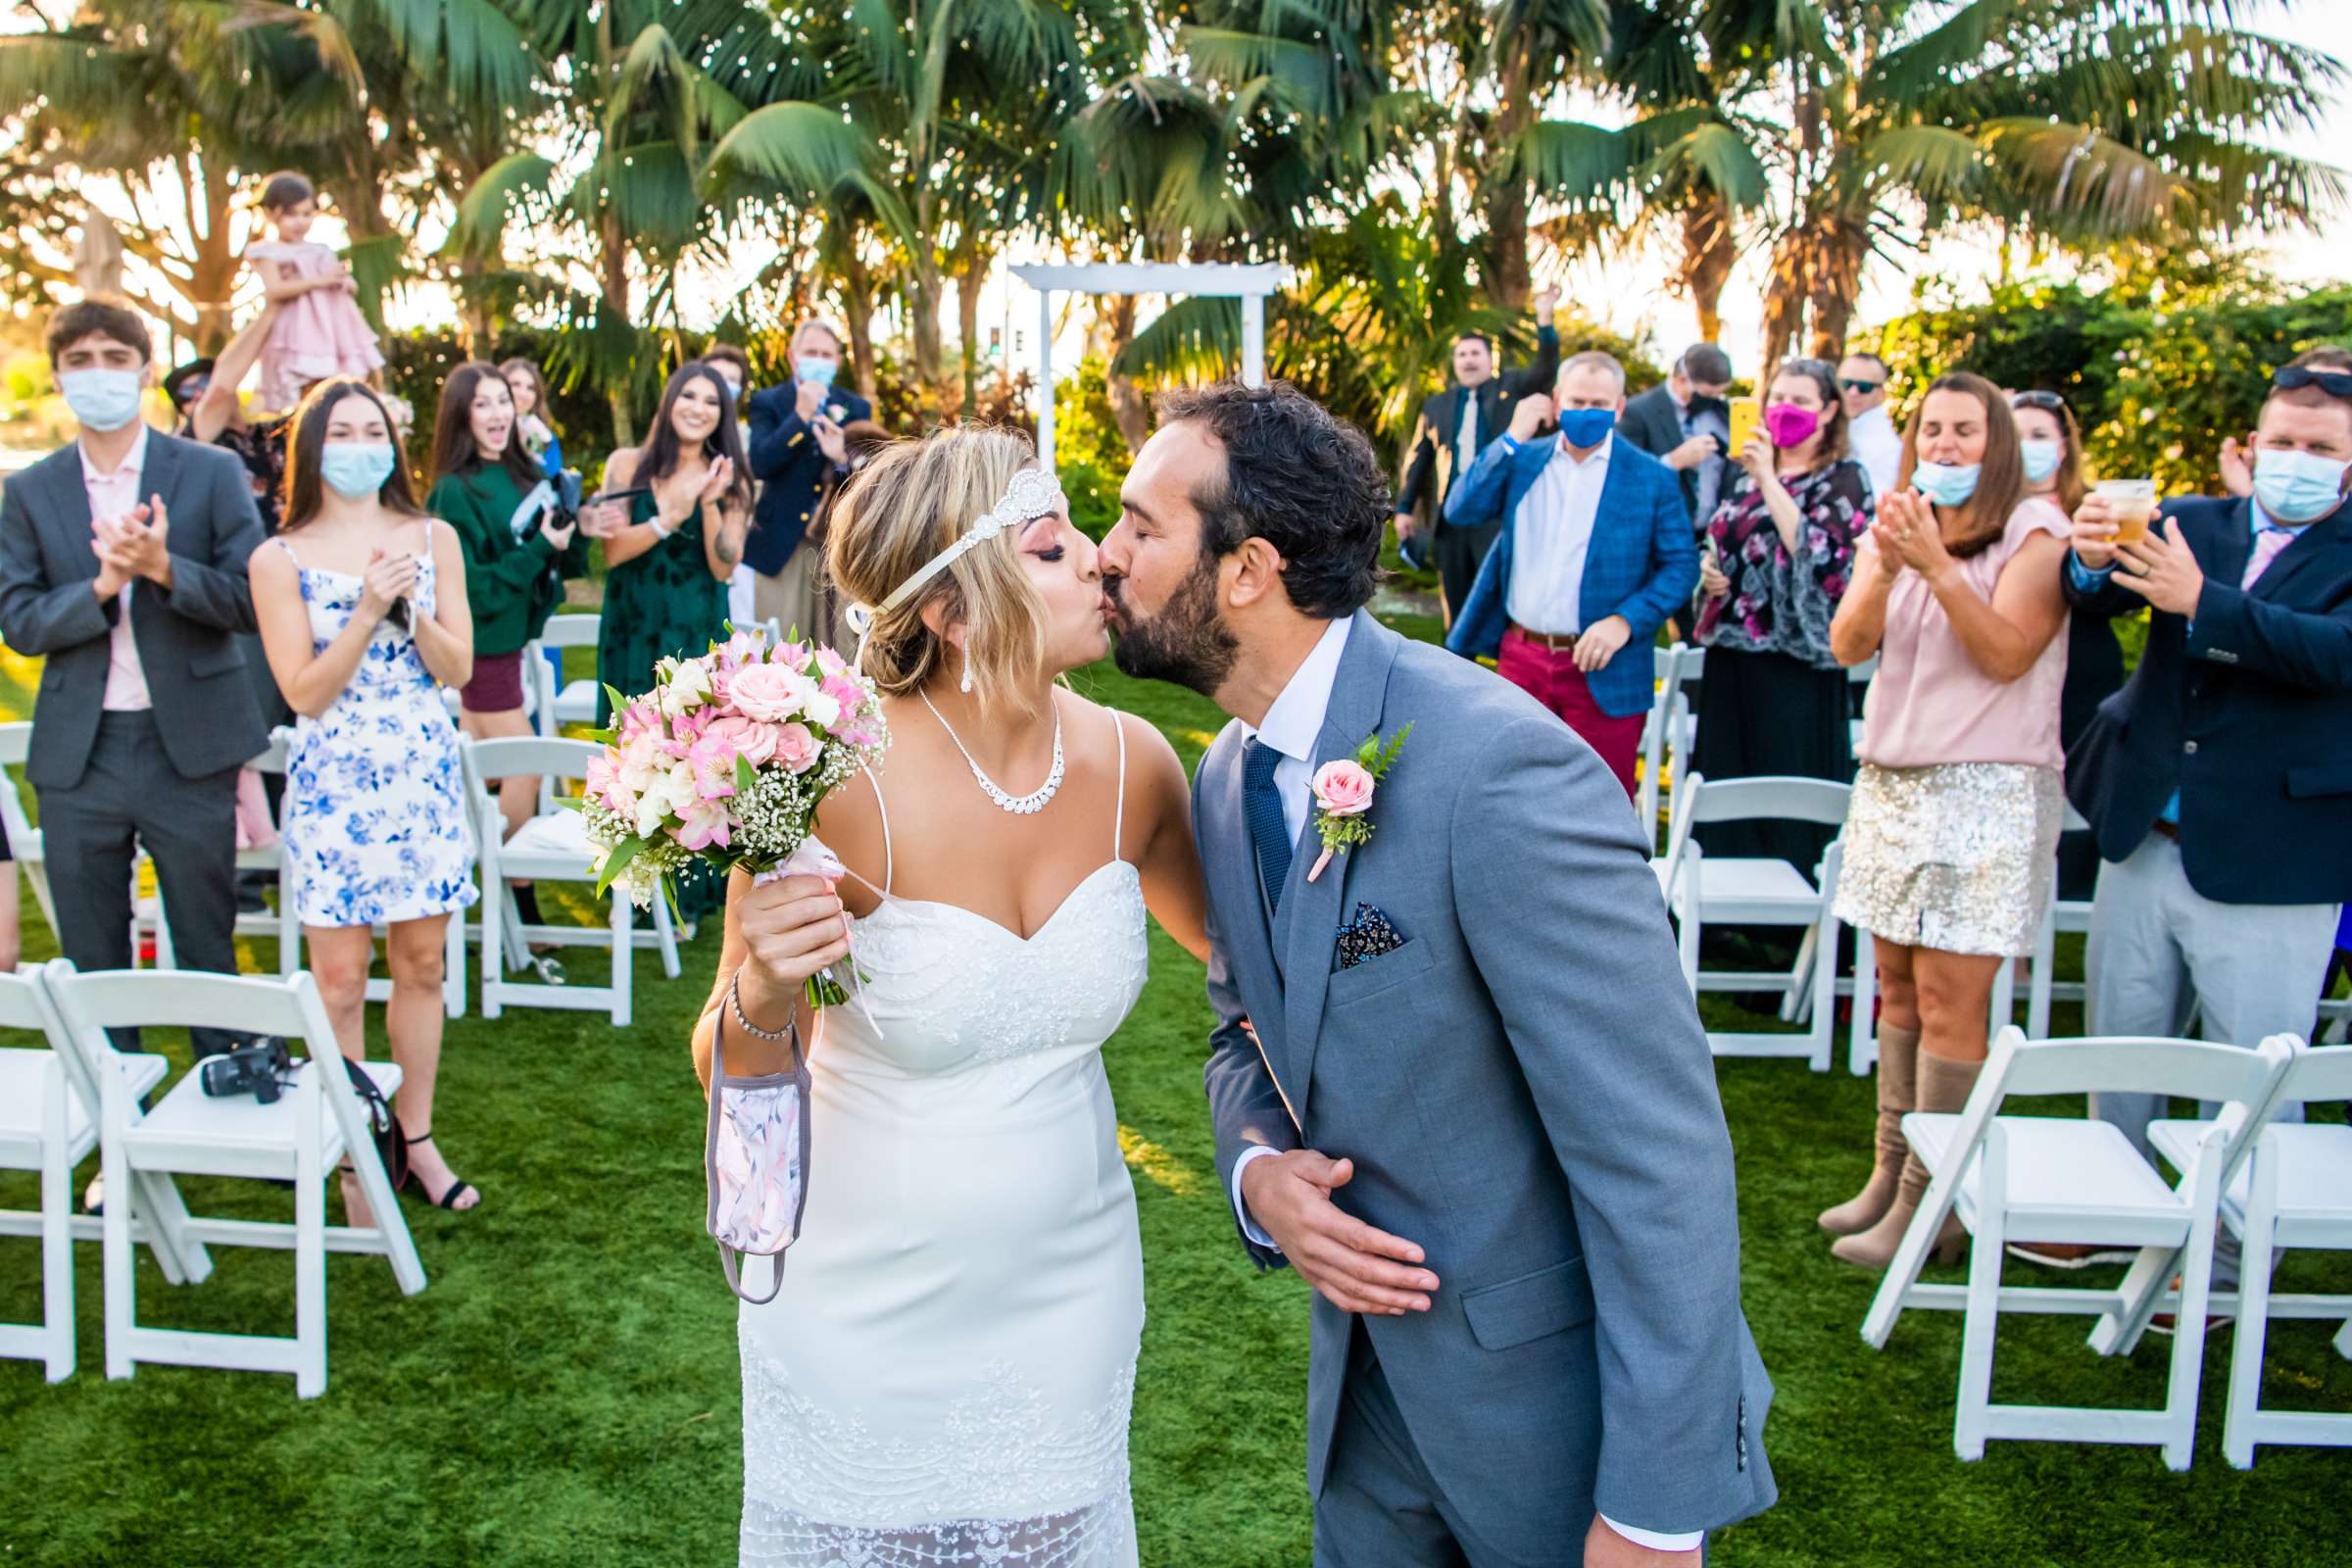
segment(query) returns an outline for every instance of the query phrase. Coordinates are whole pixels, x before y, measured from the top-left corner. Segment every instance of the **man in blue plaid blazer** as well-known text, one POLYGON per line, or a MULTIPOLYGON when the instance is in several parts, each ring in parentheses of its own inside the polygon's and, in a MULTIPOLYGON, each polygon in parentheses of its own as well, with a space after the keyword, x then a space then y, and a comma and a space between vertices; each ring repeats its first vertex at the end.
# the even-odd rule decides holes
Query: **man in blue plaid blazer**
POLYGON ((1654 690, 1650 650, 1659 626, 1689 600, 1698 581, 1698 554, 1679 477, 1661 462, 1612 434, 1624 401, 1624 368, 1606 353, 1588 352, 1566 361, 1556 381, 1557 434, 1537 438, 1556 400, 1522 398, 1507 434, 1489 446, 1446 502, 1470 514, 1490 514, 1500 501, 1503 528, 1446 640, 1454 653, 1497 658, 1499 673, 1537 698, 1591 745, 1633 796, 1642 724, 1654 690))

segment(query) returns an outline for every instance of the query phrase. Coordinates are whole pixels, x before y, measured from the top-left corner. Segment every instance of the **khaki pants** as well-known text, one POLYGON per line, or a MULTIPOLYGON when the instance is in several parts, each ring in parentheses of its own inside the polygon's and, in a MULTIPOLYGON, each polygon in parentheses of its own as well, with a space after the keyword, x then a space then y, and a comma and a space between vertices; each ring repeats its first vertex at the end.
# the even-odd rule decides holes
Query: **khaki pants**
POLYGON ((757 618, 776 620, 784 636, 835 642, 834 628, 826 622, 820 586, 822 566, 819 552, 804 541, 774 575, 755 573, 754 602, 757 618))

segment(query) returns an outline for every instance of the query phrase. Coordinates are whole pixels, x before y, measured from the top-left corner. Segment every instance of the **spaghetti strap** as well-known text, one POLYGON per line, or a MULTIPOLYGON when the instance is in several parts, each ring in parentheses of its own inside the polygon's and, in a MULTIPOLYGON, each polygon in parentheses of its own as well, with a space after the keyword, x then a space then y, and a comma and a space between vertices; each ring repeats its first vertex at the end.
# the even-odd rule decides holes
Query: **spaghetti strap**
POLYGON ((1113 861, 1120 859, 1123 835, 1124 790, 1126 773, 1127 748, 1123 715, 1115 708, 1111 711, 1117 736, 1117 794, 1114 806, 1114 825, 1113 861))
POLYGON ((885 899, 890 898, 894 874, 894 856, 886 803, 878 777, 864 764, 860 762, 860 770, 866 776, 874 791, 881 824, 885 857, 883 884, 878 889, 861 877, 857 878, 885 899))
POLYGON ((271 535, 268 542, 275 545, 283 551, 299 571, 303 568, 299 557, 294 551, 289 542, 279 535, 271 535))

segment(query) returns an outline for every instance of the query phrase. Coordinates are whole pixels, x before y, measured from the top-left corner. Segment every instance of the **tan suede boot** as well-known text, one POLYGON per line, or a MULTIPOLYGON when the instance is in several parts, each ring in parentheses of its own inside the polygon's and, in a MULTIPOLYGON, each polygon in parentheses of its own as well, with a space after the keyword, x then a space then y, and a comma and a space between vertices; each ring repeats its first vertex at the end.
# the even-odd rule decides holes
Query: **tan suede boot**
MULTIPOLYGON (((1930 1184, 1930 1174, 1915 1155, 1907 1153, 1894 1201, 1882 1219, 1870 1230, 1838 1240, 1831 1250, 1838 1259, 1880 1273, 1888 1266, 1930 1184)), ((1956 1113, 1964 1107, 1982 1069, 1983 1062, 1954 1060, 1922 1051, 1918 1057, 1917 1099, 1920 1111, 1956 1113)), ((1956 1261, 1966 1233, 1955 1215, 1948 1214, 1934 1249, 1939 1261, 1956 1261)))
POLYGON ((1817 1222, 1824 1231, 1839 1237, 1860 1233, 1882 1220, 1893 1202, 1908 1151, 1900 1126, 1901 1115, 1917 1108, 1916 1092, 1919 1031, 1882 1025, 1880 1031, 1877 1088, 1876 1163, 1867 1184, 1856 1197, 1820 1214, 1817 1222))

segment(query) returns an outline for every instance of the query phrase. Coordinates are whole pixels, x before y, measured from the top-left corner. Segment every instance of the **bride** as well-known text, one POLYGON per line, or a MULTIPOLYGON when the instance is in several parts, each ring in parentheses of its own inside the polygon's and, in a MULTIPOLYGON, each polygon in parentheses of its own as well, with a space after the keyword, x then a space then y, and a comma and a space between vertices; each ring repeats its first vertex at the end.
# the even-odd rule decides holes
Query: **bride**
POLYGON ((739 1309, 746 1454, 741 1562, 769 1568, 1115 1567, 1136 1562, 1125 1446, 1144 1304, 1135 1203, 1100 1053, 1137 1001, 1147 974, 1146 908, 1188 950, 1205 956, 1204 902, 1181 763, 1152 725, 1079 698, 1055 678, 1106 655, 1104 604, 1094 545, 1071 524, 1060 489, 1017 431, 965 427, 887 448, 843 495, 831 521, 827 564, 846 596, 874 608, 861 663, 883 691, 894 746, 878 779, 845 784, 822 803, 817 831, 851 870, 837 889, 811 878, 731 886, 717 982, 694 1043, 707 1087, 712 1030, 723 1020, 731 1073, 784 1071, 789 1021, 811 1043, 810 1189, 775 1300, 739 1309), (798 1000, 806 977, 842 956, 853 932, 858 1000, 813 1020, 798 1000))

